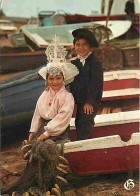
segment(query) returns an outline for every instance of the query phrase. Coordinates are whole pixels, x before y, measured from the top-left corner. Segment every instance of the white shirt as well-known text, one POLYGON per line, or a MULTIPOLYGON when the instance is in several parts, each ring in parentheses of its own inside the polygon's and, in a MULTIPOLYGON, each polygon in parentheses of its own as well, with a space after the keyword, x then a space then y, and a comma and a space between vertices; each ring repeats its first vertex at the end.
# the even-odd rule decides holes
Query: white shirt
POLYGON ((45 127, 44 125, 44 130, 47 130, 43 133, 48 137, 51 136, 57 136, 63 133, 68 126, 70 122, 73 113, 74 107, 74 99, 71 93, 70 93, 66 90, 64 86, 62 86, 62 88, 57 92, 56 92, 51 88, 48 89, 50 90, 46 90, 42 93, 37 102, 35 111, 32 119, 30 131, 28 132, 37 132, 41 126, 43 121, 42 122, 42 118, 48 120, 52 119, 45 127))

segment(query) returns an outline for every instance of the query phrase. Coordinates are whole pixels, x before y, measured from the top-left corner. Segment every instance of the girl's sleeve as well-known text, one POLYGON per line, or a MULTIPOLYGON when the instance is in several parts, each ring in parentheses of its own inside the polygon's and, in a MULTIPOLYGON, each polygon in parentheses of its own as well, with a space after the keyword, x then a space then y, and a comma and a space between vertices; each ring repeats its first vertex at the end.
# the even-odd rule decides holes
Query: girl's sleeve
POLYGON ((74 99, 71 93, 69 93, 65 98, 62 103, 59 109, 58 110, 58 114, 46 125, 48 126, 44 126, 44 129, 47 130, 43 133, 47 136, 57 136, 61 134, 65 131, 69 124, 73 113, 74 107, 74 99))
POLYGON ((37 102, 36 106, 32 120, 30 130, 29 132, 35 132, 36 133, 39 129, 40 128, 42 123, 42 119, 40 115, 38 107, 38 103, 37 102))

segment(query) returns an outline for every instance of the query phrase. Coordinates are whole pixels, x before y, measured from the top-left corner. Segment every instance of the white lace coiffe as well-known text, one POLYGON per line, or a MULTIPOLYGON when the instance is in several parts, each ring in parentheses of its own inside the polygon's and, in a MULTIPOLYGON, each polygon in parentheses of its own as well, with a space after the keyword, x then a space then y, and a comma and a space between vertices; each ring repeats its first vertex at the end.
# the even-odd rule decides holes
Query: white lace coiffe
POLYGON ((46 74, 52 75, 55 76, 59 74, 61 72, 63 73, 65 85, 73 81, 75 76, 78 75, 79 72, 77 68, 72 63, 68 62, 66 62, 66 57, 67 53, 66 48, 60 45, 59 37, 55 36, 52 42, 48 47, 46 50, 45 54, 47 55, 47 59, 49 62, 46 67, 44 67, 41 69, 40 69, 38 73, 46 80, 46 74))

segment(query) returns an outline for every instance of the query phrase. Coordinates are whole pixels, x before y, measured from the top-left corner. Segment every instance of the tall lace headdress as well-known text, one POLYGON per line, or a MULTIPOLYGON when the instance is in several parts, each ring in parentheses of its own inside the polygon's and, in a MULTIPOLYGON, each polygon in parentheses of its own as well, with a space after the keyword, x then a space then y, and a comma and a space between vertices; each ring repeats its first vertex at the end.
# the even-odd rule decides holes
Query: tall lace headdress
POLYGON ((75 66, 76 65, 71 64, 71 63, 66 61, 66 57, 67 53, 66 48, 60 45, 60 41, 58 36, 55 36, 51 44, 50 44, 46 50, 45 54, 47 55, 47 59, 49 63, 48 62, 47 66, 40 69, 38 73, 46 80, 46 76, 47 74, 55 76, 60 74, 58 73, 63 73, 64 79, 64 81, 66 85, 71 82, 72 82, 75 76, 78 75, 79 71, 78 70, 75 66))
POLYGON ((52 42, 48 47, 46 50, 46 52, 45 52, 47 56, 48 61, 51 62, 57 62, 55 63, 60 62, 65 62, 66 60, 66 58, 65 58, 67 54, 66 48, 64 48, 64 47, 60 45, 60 41, 59 37, 55 35, 55 36, 52 42))

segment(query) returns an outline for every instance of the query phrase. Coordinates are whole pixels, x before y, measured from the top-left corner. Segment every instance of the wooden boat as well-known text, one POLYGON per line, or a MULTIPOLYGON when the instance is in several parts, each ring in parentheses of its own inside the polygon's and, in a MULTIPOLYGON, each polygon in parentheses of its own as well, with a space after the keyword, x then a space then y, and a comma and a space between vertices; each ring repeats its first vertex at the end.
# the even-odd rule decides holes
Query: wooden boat
MULTIPOLYGON (((70 137, 72 142, 66 143, 64 146, 64 156, 68 159, 72 172, 76 175, 83 175, 96 174, 118 172, 128 172, 129 175, 132 175, 133 170, 139 170, 139 153, 140 141, 139 124, 140 120, 139 116, 140 112, 139 107, 139 98, 128 97, 123 91, 128 90, 128 88, 133 95, 133 87, 139 85, 134 85, 134 75, 132 76, 129 71, 128 76, 123 70, 118 72, 111 73, 106 73, 104 84, 104 88, 102 105, 102 109, 98 113, 95 119, 95 127, 93 131, 93 139, 77 141, 77 135, 75 129, 75 120, 76 119, 72 118, 70 123, 71 127, 70 137), (123 96, 115 97, 113 91, 123 96), (107 97, 107 101, 105 96, 106 92, 112 96, 107 97), (131 84, 131 78, 133 81, 131 84), (129 74, 130 78, 128 79, 129 74), (112 97, 113 99, 111 103, 112 97), (132 84, 132 86, 129 85, 132 84)), ((136 80, 140 77, 138 76, 136 80)))
MULTIPOLYGON (((76 28, 80 27, 76 25, 81 25, 86 24, 84 23, 80 23, 82 24, 68 25, 63 25, 54 27, 54 26, 50 27, 28 28, 32 26, 34 25, 32 25, 26 26, 26 28, 23 26, 27 32, 28 36, 25 35, 29 47, 25 46, 26 47, 14 47, 8 48, 6 47, 2 48, 1 53, 1 66, 0 73, 3 74, 11 72, 24 71, 32 69, 36 69, 36 68, 46 64, 46 59, 45 50, 48 45, 51 41, 52 38, 50 36, 51 34, 53 38, 53 36, 51 32, 56 32, 59 34, 60 38, 67 49, 69 52, 72 47, 72 41, 73 39, 71 35, 72 28, 76 28), (45 36, 50 37, 45 39, 50 39, 50 41, 44 41, 45 37, 45 36), (49 32, 46 34, 47 30, 49 32), (66 34, 65 32, 66 30, 67 32, 66 34), (65 27, 65 31, 64 30, 65 27)), ((129 40, 122 40, 114 39, 114 42, 112 39, 111 44, 114 47, 118 46, 116 47, 120 48, 121 52, 121 58, 123 58, 122 66, 127 67, 133 67, 134 70, 137 66, 138 68, 139 50, 138 39, 129 40)), ((120 28, 121 20, 119 23, 116 21, 109 21, 109 26, 110 26, 113 33, 114 38, 115 37, 121 34, 121 35, 127 31, 130 26, 130 22, 126 23, 126 21, 122 21, 126 26, 122 28, 123 29, 120 28), (119 29, 121 29, 119 33, 120 34, 116 33, 115 29, 118 29, 117 25, 119 25, 119 29)), ((98 39, 102 37, 107 37, 106 33, 104 28, 101 34, 98 34, 98 32, 96 28, 95 29, 98 39)), ((97 26, 96 21, 94 24, 97 28, 98 26, 102 28, 102 25, 105 24, 105 21, 99 21, 97 26)), ((86 23, 87 26, 89 24, 91 25, 92 23, 86 23)), ((114 65, 117 62, 113 62, 114 65)), ((114 53, 117 54, 117 51, 114 53)), ((92 26, 89 27, 92 28, 92 26)), ((106 50, 107 52, 107 47, 106 50)))
MULTIPOLYGON (((26 25, 31 24, 38 26, 50 26, 54 25, 71 24, 80 23, 100 21, 106 21, 108 16, 106 15, 90 15, 74 14, 70 14, 63 12, 65 11, 60 12, 60 10, 55 11, 57 12, 49 11, 42 11, 38 14, 38 18, 31 18, 29 21, 26 25), (46 20, 46 21, 44 20, 45 18, 46 20)), ((109 16, 109 20, 123 20, 123 21, 127 20, 127 15, 125 14, 118 14, 116 15, 111 15, 109 16)), ((136 13, 137 14, 134 14, 135 21, 132 22, 132 27, 138 31, 139 31, 139 22, 140 14, 136 13)))
MULTIPOLYGON (((139 112, 140 114, 139 105, 139 97, 140 91, 138 83, 140 74, 140 70, 129 70, 131 71, 121 70, 123 71, 104 72, 104 89, 102 103, 95 120, 96 124, 93 133, 93 139, 80 141, 76 141, 77 137, 75 129, 74 118, 71 119, 71 126, 70 137, 72 142, 66 143, 64 146, 64 156, 68 159, 72 172, 76 175, 84 175, 115 172, 129 172, 133 170, 138 170, 139 166, 139 155, 140 133, 138 133, 139 129, 139 112)), ((8 82, 1 84, 1 100, 2 122, 2 142, 5 134, 8 135, 11 129, 8 128, 8 125, 18 126, 19 123, 21 128, 24 125, 30 124, 36 102, 38 98, 44 89, 44 80, 37 75, 37 69, 32 71, 29 71, 16 76, 8 80, 8 82)), ((22 135, 20 127, 20 134, 22 135)))
MULTIPOLYGON (((107 17, 107 15, 93 15, 95 16, 89 15, 73 14, 67 14, 65 15, 66 23, 69 24, 79 23, 82 22, 80 23, 95 21, 106 21, 107 17)), ((126 14, 119 14, 115 15, 111 15, 109 16, 109 20, 126 20, 127 18, 126 19, 126 14)), ((139 31, 139 22, 140 14, 138 13, 134 15, 135 19, 136 20, 132 23, 132 27, 138 31, 139 31)))
POLYGON ((140 74, 139 70, 120 70, 118 71, 105 72, 104 77, 103 97, 102 100, 107 100, 124 99, 138 97, 140 92, 139 86, 140 74))
POLYGON ((8 73, 21 71, 25 71, 38 68, 39 67, 45 65, 47 61, 47 56, 46 58, 45 52, 44 50, 40 50, 38 51, 33 52, 31 51, 23 52, 19 52, 9 53, 1 54, 1 65, 0 74, 4 74, 8 73))
MULTIPOLYGON (((6 47, 2 48, 1 57, 1 68, 0 73, 2 74, 11 72, 24 71, 32 69, 36 69, 36 68, 46 64, 46 57, 45 53, 46 47, 49 45, 46 45, 42 48, 38 47, 38 43, 37 46, 35 41, 35 43, 31 41, 32 39, 27 42, 28 48, 27 46, 21 47, 16 47, 18 46, 12 47, 10 48, 6 47)), ((70 27, 66 25, 60 25, 60 28, 56 26, 52 26, 50 30, 50 28, 44 33, 43 33, 44 31, 43 27, 38 27, 35 25, 26 25, 22 27, 23 32, 25 33, 23 29, 29 29, 29 27, 33 28, 36 33, 35 33, 33 37, 38 41, 38 40, 42 42, 43 38, 42 38, 37 34, 38 28, 42 28, 40 29, 44 35, 46 34, 48 36, 49 34, 50 43, 53 39, 52 32, 56 31, 59 32, 59 35, 62 42, 66 42, 66 37, 69 36, 71 41, 70 42, 69 44, 68 41, 65 45, 67 48, 68 49, 72 48, 72 41, 73 39, 71 34, 72 33, 68 31, 73 29, 72 28, 77 28, 80 26, 76 24, 75 27, 72 26, 74 25, 70 25, 70 27), (57 30, 55 29, 58 28, 57 30), (62 35, 63 33, 63 37, 62 35)), ((17 42, 19 45, 19 41, 15 40, 13 41, 12 36, 11 38, 12 42, 13 42, 17 45, 17 42)), ((100 25, 102 28, 102 31, 104 27, 102 27, 104 25, 100 25)), ((85 24, 86 26, 91 24, 87 23, 89 24, 85 24)), ((108 30, 109 32, 111 31, 109 30, 108 30)))
MULTIPOLYGON (((72 172, 76 175, 83 175, 96 174, 116 172, 131 172, 139 169, 139 148, 140 142, 139 123, 140 119, 139 118, 140 110, 136 111, 124 112, 109 114, 97 115, 95 119, 96 125, 93 132, 93 139, 78 141, 74 140, 73 142, 66 143, 64 146, 64 156, 68 159, 72 172)), ((70 136, 73 140, 74 133, 76 136, 75 130, 71 130, 70 136)), ((71 123, 72 127, 74 125, 73 120, 71 123)))
POLYGON ((17 31, 17 29, 14 25, 10 20, 6 20, 2 19, 0 21, 0 35, 3 36, 3 35, 6 36, 17 31))
MULTIPOLYGON (((35 69, 41 66, 46 64, 46 60, 47 60, 44 49, 32 52, 29 48, 25 47, 24 50, 25 50, 23 53, 22 49, 24 48, 10 48, 12 49, 4 52, 6 53, 1 53, 0 55, 1 59, 0 72, 2 74, 10 73, 14 72, 31 70, 35 69)), ((111 64, 115 65, 119 64, 117 70, 120 66, 120 63, 118 59, 122 59, 121 65, 121 69, 134 69, 139 67, 139 52, 138 39, 133 39, 135 40, 129 40, 115 41, 115 40, 110 43, 110 45, 114 47, 118 47, 118 49, 120 49, 115 51, 115 53, 116 57, 119 51, 120 56, 121 54, 120 58, 115 58, 114 57, 112 61, 109 60, 108 51, 107 47, 105 50, 107 52, 107 56, 103 58, 107 65, 111 64), (108 59, 106 63, 105 59, 108 59)), ((108 69, 113 71, 113 68, 108 69)), ((111 53, 115 50, 109 52, 111 52, 111 53)), ((99 54, 101 55, 101 51, 99 54)))
POLYGON ((25 35, 21 32, 17 32, 19 33, 12 33, 12 34, 8 36, 8 38, 14 47, 18 48, 19 47, 25 47, 26 46, 26 42, 24 36, 25 35))
MULTIPOLYGON (((34 109, 38 98, 43 91, 45 87, 45 84, 43 79, 38 76, 37 72, 39 69, 36 70, 28 71, 18 75, 6 81, 1 84, 1 106, 2 122, 2 126, 8 126, 8 124, 13 124, 20 123, 24 120, 31 120, 34 109), (25 104, 20 104, 23 102, 25 104)), ((104 102, 105 101, 121 99, 138 98, 140 93, 139 84, 139 77, 140 71, 138 70, 120 70, 122 71, 105 72, 104 75, 104 83, 103 96, 102 101, 104 102)))
POLYGON ((103 137, 87 140, 76 142, 71 142, 67 144, 65 144, 64 153, 70 164, 70 167, 72 171, 75 175, 80 175, 99 174, 103 173, 120 172, 128 172, 139 169, 139 157, 140 133, 133 133, 131 138, 129 142, 124 142, 121 140, 119 135, 115 135, 106 137, 103 137))
POLYGON ((91 28, 95 29, 97 28, 97 31, 94 32, 97 39, 98 40, 99 31, 98 30, 100 27, 104 27, 104 29, 102 29, 103 38, 102 41, 108 40, 107 39, 108 35, 110 40, 120 36, 121 35, 128 31, 128 30, 131 26, 132 23, 129 21, 109 21, 108 24, 108 28, 111 30, 106 29, 105 26, 106 21, 97 21, 95 22, 79 23, 75 24, 71 24, 55 26, 34 27, 32 25, 27 27, 28 26, 22 26, 22 28, 21 28, 25 36, 26 41, 34 50, 36 45, 36 48, 46 48, 50 43, 53 39, 54 36, 57 35, 60 37, 60 44, 68 47, 73 45, 73 41, 72 32, 74 29, 81 28, 91 28), (122 28, 119 27, 121 26, 122 28), (120 32, 119 30, 120 28, 120 32), (107 38, 106 36, 107 34, 107 38))

